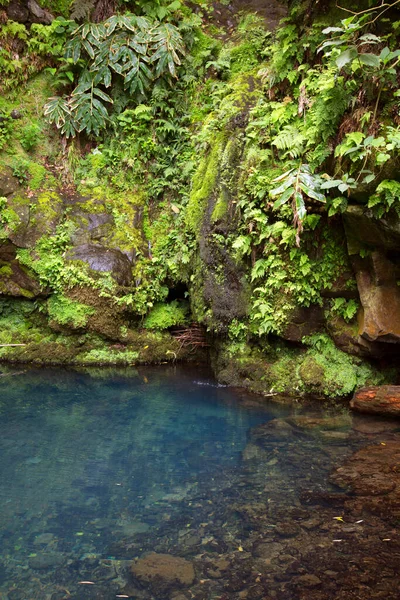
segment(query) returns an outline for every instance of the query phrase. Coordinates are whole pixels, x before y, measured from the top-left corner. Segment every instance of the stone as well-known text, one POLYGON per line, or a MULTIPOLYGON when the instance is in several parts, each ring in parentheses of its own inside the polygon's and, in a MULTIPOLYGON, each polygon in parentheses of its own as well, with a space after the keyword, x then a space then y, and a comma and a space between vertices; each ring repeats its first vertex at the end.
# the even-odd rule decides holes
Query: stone
POLYGON ((351 426, 351 417, 346 414, 340 414, 335 416, 307 416, 301 415, 288 418, 287 421, 290 425, 303 430, 324 430, 347 429, 351 426))
POLYGON ((40 7, 38 3, 34 0, 28 0, 27 5, 30 12, 30 20, 35 23, 41 23, 46 25, 51 24, 55 17, 48 11, 40 7))
POLYGON ((154 593, 165 591, 171 588, 183 587, 191 585, 195 579, 195 573, 193 563, 183 558, 165 554, 152 553, 142 558, 141 558, 131 566, 131 571, 133 575, 140 583, 149 585, 154 593))
POLYGON ((53 533, 43 533, 36 536, 33 543, 35 545, 47 545, 54 541, 55 537, 53 533))
POLYGON ((64 556, 59 553, 43 553, 35 555, 29 558, 28 564, 31 569, 42 570, 56 567, 61 565, 64 561, 64 556))
POLYGON ((45 295, 38 281, 32 275, 28 274, 27 269, 21 265, 15 258, 16 255, 15 248, 12 244, 5 242, 0 248, 0 294, 8 296, 21 297, 29 299, 45 295))
POLYGON ((380 248, 384 250, 397 250, 400 245, 400 220, 396 213, 390 213, 378 219, 374 217, 371 211, 360 205, 349 205, 346 211, 343 215, 343 219, 349 252, 350 255, 358 254, 360 250, 366 246, 373 248, 380 248))
POLYGON ((373 435, 390 432, 400 431, 400 423, 391 418, 376 417, 372 419, 361 414, 353 414, 352 428, 353 430, 366 435, 373 435))
POLYGON ((368 341, 392 342, 400 343, 400 289, 397 283, 397 275, 393 264, 384 255, 374 251, 368 260, 358 261, 359 267, 356 273, 357 284, 363 309, 359 319, 359 334, 368 341))
POLYGON ((138 521, 133 521, 129 522, 125 522, 120 524, 121 529, 123 534, 127 536, 136 536, 137 534, 141 534, 145 533, 149 531, 150 527, 147 523, 138 521))
POLYGON ((265 559, 269 559, 276 558, 283 550, 284 546, 277 542, 261 542, 256 545, 253 552, 256 557, 265 559))
POLYGON ((274 419, 251 430, 250 435, 250 443, 258 445, 262 447, 269 444, 274 441, 280 441, 293 436, 294 432, 293 426, 285 419, 274 419))
POLYGON ((307 574, 296 577, 294 580, 294 582, 297 587, 312 588, 319 587, 322 583, 322 582, 317 576, 310 574, 307 574))
POLYGON ((356 391, 350 403, 350 407, 354 410, 359 412, 400 417, 400 386, 392 386, 386 385, 384 386, 374 386, 362 388, 356 391))
POLYGON ((289 521, 287 522, 282 522, 277 524, 275 530, 278 535, 282 537, 286 537, 288 538, 297 536, 300 532, 300 528, 296 523, 289 521))
POLYGON ((12 0, 6 9, 7 15, 9 19, 21 23, 26 23, 29 19, 29 11, 26 5, 22 2, 18 0, 12 0))
POLYGON ((330 481, 341 488, 347 489, 357 496, 385 496, 385 499, 389 495, 395 497, 398 503, 398 492, 400 481, 400 441, 388 441, 383 444, 367 446, 358 451, 348 458, 343 465, 334 470, 330 478, 330 481))
MULTIPOLYGON (((385 355, 386 351, 383 345, 378 342, 372 342, 363 338, 359 334, 359 326, 357 321, 348 323, 340 316, 328 314, 326 324, 326 328, 330 336, 333 340, 336 346, 341 350, 349 354, 364 357, 372 357, 379 358, 385 355)), ((392 351, 391 347, 387 352, 392 351)))
POLYGON ((117 249, 105 247, 100 245, 90 244, 83 244, 72 249, 66 257, 71 260, 79 260, 88 264, 89 268, 98 272, 110 272, 114 279, 121 285, 129 285, 132 279, 131 263, 127 256, 117 249))
POLYGON ((19 183, 16 177, 12 176, 12 170, 9 168, 1 168, 0 175, 0 197, 7 197, 11 195, 16 192, 19 188, 19 183))
POLYGON ((288 323, 280 335, 283 338, 289 341, 297 342, 301 342, 302 338, 313 334, 319 332, 323 331, 325 322, 324 310, 321 306, 316 306, 304 307, 296 307, 288 318, 288 323))

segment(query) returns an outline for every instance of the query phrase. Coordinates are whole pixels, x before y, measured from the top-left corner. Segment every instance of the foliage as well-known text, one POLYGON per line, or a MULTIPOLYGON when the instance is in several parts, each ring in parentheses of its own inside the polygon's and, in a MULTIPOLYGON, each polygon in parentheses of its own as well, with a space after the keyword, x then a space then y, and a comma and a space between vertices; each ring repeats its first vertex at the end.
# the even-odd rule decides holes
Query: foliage
POLYGON ((22 24, 9 20, 4 24, 0 25, 0 91, 8 91, 25 82, 31 77, 50 65, 60 60, 64 54, 66 41, 70 34, 73 22, 59 16, 50 25, 34 24, 28 29, 22 24))
POLYGON ((277 209, 290 201, 292 205, 294 224, 296 231, 296 245, 300 246, 300 234, 303 228, 303 220, 307 213, 305 202, 305 197, 324 203, 326 202, 325 196, 319 191, 321 187, 321 180, 317 177, 311 175, 309 166, 300 164, 298 168, 291 169, 285 173, 274 179, 274 183, 279 183, 280 185, 270 191, 270 198, 277 198, 274 203, 273 208, 277 209))
POLYGON ((378 218, 380 218, 391 209, 395 210, 398 216, 400 216, 400 183, 395 180, 383 180, 377 187, 375 192, 368 200, 367 206, 371 209, 374 215, 378 218))
POLYGON ((340 316, 347 322, 352 321, 356 315, 359 309, 359 304, 355 299, 346 300, 345 298, 339 297, 331 300, 331 307, 330 309, 333 314, 340 316))
POLYGON ((87 323, 88 317, 95 313, 95 309, 91 307, 68 298, 62 295, 56 294, 50 297, 47 303, 47 306, 49 317, 57 323, 61 325, 72 326, 75 328, 83 328, 87 323))
POLYGON ((8 206, 7 197, 0 197, 0 241, 8 238, 11 232, 15 231, 18 226, 20 222, 19 216, 17 214, 12 208, 8 206))
POLYGON ((113 105, 113 99, 101 88, 109 88, 120 79, 125 93, 130 96, 144 97, 151 83, 162 77, 177 78, 177 68, 181 63, 180 56, 184 56, 183 40, 177 27, 169 23, 160 23, 145 17, 125 14, 118 16, 114 16, 99 24, 87 23, 78 27, 74 32, 66 47, 66 58, 71 59, 74 65, 83 65, 77 85, 69 96, 51 98, 45 108, 45 113, 50 123, 54 123, 68 137, 73 136, 82 131, 97 135, 108 124, 109 111, 106 105, 113 105))
POLYGON ((154 306, 146 317, 143 323, 144 328, 148 329, 165 330, 177 325, 186 325, 188 322, 188 305, 186 304, 178 303, 178 301, 174 301, 168 304, 157 303, 154 306))

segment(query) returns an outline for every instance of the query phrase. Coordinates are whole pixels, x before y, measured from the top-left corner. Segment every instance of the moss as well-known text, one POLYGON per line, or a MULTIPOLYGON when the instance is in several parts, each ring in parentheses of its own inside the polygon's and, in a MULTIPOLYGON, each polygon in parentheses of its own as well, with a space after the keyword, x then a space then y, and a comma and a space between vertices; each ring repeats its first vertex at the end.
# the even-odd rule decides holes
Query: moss
POLYGON ((145 319, 143 324, 144 328, 149 329, 163 330, 178 325, 184 325, 188 323, 188 307, 187 303, 178 303, 178 301, 174 301, 168 304, 157 303, 151 310, 145 319))
POLYGON ((79 354, 76 358, 76 362, 80 364, 120 364, 125 365, 137 363, 139 356, 139 352, 131 350, 118 351, 111 348, 105 348, 103 349, 93 349, 86 353, 79 354))
POLYGON ((29 187, 33 190, 37 190, 41 187, 44 182, 47 172, 44 166, 40 164, 33 162, 29 162, 28 166, 29 180, 29 187))
POLYGON ((0 267, 0 277, 3 276, 5 277, 10 276, 13 274, 12 268, 8 265, 5 265, 0 267))
POLYGON ((47 304, 49 317, 57 323, 62 325, 66 325, 75 328, 82 328, 86 326, 89 316, 95 313, 95 309, 89 306, 70 299, 61 295, 55 295, 50 297, 47 304))
POLYGON ((298 397, 309 395, 328 399, 350 395, 356 388, 366 385, 379 385, 392 382, 396 376, 392 371, 379 369, 367 362, 351 356, 336 348, 327 335, 316 335, 308 339, 309 348, 291 348, 284 345, 276 345, 263 350, 251 344, 222 344, 213 360, 213 366, 219 381, 231 385, 245 387, 254 392, 269 396, 298 397))
POLYGON ((193 178, 193 187, 190 196, 186 212, 186 223, 190 230, 199 235, 202 220, 207 204, 208 199, 211 197, 216 185, 219 169, 219 163, 224 145, 226 134, 220 131, 215 137, 211 143, 211 148, 209 154, 201 159, 199 166, 193 178))

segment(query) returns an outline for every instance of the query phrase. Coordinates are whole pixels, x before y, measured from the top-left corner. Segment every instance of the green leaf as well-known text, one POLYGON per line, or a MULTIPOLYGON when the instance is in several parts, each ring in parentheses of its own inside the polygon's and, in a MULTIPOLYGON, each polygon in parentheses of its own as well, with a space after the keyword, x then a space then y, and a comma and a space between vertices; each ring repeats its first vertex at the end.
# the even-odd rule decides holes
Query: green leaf
POLYGON ((308 197, 309 197, 320 202, 325 203, 326 199, 324 195, 318 192, 314 189, 305 185, 303 182, 301 185, 300 183, 300 187, 308 197))
POLYGON ((364 54, 359 54, 359 59, 361 63, 367 66, 371 66, 376 68, 380 66, 381 61, 379 57, 379 56, 376 55, 371 53, 362 53, 364 54))
POLYGON ((301 192, 297 191, 295 194, 294 198, 295 202, 296 212, 299 220, 302 221, 306 215, 306 209, 303 196, 301 192))
POLYGON ((273 209, 276 210, 282 206, 284 204, 292 197, 295 192, 295 187, 291 186, 274 202, 273 209))
POLYGON ((93 91, 93 93, 106 102, 108 102, 112 104, 113 102, 112 98, 110 96, 99 89, 98 88, 94 88, 93 91))
POLYGON ((345 65, 353 61, 358 55, 357 50, 355 47, 351 47, 346 50, 339 55, 336 60, 336 64, 339 69, 343 68, 345 65))

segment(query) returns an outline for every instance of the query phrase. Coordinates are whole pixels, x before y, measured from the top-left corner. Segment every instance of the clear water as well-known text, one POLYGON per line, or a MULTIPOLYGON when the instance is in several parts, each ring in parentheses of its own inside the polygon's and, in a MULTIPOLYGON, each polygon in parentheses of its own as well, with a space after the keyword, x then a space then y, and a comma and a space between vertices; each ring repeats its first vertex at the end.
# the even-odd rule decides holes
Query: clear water
MULTIPOLYGON (((326 489, 329 470, 361 442, 348 434, 350 417, 339 410, 339 433, 329 432, 320 438, 299 429, 288 437, 282 428, 263 442, 249 443, 250 430, 275 418, 285 424, 292 415, 321 414, 321 408, 296 408, 263 402, 244 392, 217 386, 205 371, 180 367, 104 370, 19 369, 2 367, 0 387, 0 600, 79 600, 124 597, 138 600, 167 599, 226 600, 237 599, 248 584, 251 599, 265 598, 265 589, 273 589, 261 579, 268 576, 278 588, 271 597, 291 600, 301 596, 279 591, 281 584, 275 572, 262 574, 263 570, 285 566, 289 556, 298 557, 310 536, 310 548, 321 542, 312 538, 316 528, 303 529, 300 538, 290 531, 293 520, 313 521, 313 508, 304 510, 300 497, 305 488, 326 489), (133 560, 149 552, 166 553, 196 561, 196 582, 182 594, 170 590, 158 591, 131 578, 130 567, 133 560), (219 558, 230 561, 231 570, 220 574, 208 566, 219 558), (258 550, 261 539, 279 554, 272 561, 258 550)), ((334 507, 326 522, 332 523, 338 509, 334 507)), ((325 593, 324 599, 336 598, 335 592, 325 593)), ((309 589, 305 597, 313 598, 309 589)), ((299 573, 305 573, 302 562, 299 573)))
POLYGON ((0 379, 0 453, 0 511, 2 535, 3 590, 13 584, 21 566, 25 567, 43 551, 54 555, 57 559, 92 556, 113 559, 126 558, 125 543, 118 551, 118 540, 151 535, 152 515, 147 514, 144 522, 141 514, 154 505, 182 500, 202 482, 218 478, 221 471, 238 468, 248 429, 284 413, 279 407, 246 407, 239 394, 213 383, 200 372, 177 369, 145 369, 139 370, 80 372, 61 370, 33 370, 0 379))

